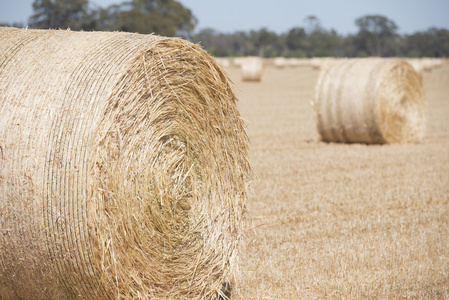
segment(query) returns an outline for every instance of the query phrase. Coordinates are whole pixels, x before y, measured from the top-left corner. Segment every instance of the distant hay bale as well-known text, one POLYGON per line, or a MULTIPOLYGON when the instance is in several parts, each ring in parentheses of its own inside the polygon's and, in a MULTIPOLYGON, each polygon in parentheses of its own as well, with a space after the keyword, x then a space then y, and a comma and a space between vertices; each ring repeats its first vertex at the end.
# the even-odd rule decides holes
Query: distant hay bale
POLYGON ((409 58, 411 59, 406 59, 407 62, 411 64, 418 73, 418 74, 423 75, 425 71, 426 72, 430 72, 435 69, 442 66, 444 64, 444 60, 435 58, 409 58))
POLYGON ((319 58, 315 57, 316 58, 311 58, 309 61, 311 67, 316 70, 319 70, 322 64, 323 60, 323 58, 319 58))
POLYGON ((338 61, 338 59, 337 58, 329 57, 323 57, 321 58, 313 58, 309 59, 309 66, 316 70, 322 70, 329 67, 338 61))
POLYGON ((287 66, 294 67, 306 67, 310 66, 310 59, 304 58, 288 58, 286 62, 287 66))
POLYGON ((300 60, 296 58, 286 58, 285 62, 286 66, 291 67, 298 67, 300 64, 300 60))
POLYGON ((215 58, 215 59, 222 67, 227 68, 231 65, 231 64, 228 58, 218 57, 215 58))
POLYGON ((263 68, 263 62, 261 58, 259 57, 246 57, 242 62, 241 66, 242 80, 245 81, 260 81, 262 80, 263 68))
POLYGON ((346 59, 338 62, 322 71, 316 86, 314 103, 317 116, 317 126, 322 140, 332 142, 387 143, 411 143, 420 141, 423 137, 425 132, 426 106, 421 79, 412 66, 403 60, 389 59, 346 59))
POLYGON ((215 60, 198 46, 180 39, 124 33, 80 32, 53 30, 31 30, 0 28, 0 243, 0 298, 25 299, 203 299, 223 294, 222 287, 227 286, 236 263, 238 244, 241 239, 249 171, 247 137, 237 107, 236 98, 229 80, 215 60))
POLYGON ((423 66, 425 71, 429 72, 443 65, 443 61, 442 59, 434 58, 423 58, 422 61, 423 66))
POLYGON ((235 57, 233 60, 233 62, 234 66, 241 67, 241 66, 243 62, 246 58, 244 57, 235 57))
POLYGON ((285 58, 283 57, 276 57, 274 60, 274 66, 278 68, 284 68, 287 64, 287 62, 285 58))

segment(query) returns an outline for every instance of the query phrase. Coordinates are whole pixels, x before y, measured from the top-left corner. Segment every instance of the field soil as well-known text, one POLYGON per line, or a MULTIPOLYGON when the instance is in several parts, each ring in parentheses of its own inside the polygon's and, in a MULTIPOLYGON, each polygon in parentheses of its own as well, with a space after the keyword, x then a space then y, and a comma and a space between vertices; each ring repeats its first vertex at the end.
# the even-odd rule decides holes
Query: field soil
POLYGON ((423 74, 423 82, 427 102, 427 131, 425 139, 421 143, 404 145, 374 145, 325 143, 320 141, 312 102, 319 71, 308 66, 279 68, 267 63, 261 82, 242 82, 239 68, 232 66, 226 69, 235 84, 242 116, 248 123, 247 131, 250 139, 250 157, 254 171, 248 207, 248 221, 240 251, 239 268, 236 272, 233 299, 449 299, 449 64, 423 74))

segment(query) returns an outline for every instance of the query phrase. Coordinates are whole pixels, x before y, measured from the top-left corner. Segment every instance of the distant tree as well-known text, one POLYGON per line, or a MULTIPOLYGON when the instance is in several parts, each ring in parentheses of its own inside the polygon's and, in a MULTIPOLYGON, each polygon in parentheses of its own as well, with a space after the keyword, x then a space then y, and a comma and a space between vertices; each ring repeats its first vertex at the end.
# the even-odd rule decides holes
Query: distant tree
POLYGON ((337 34, 335 30, 328 31, 322 28, 319 24, 319 21, 316 17, 310 16, 307 19, 310 24, 307 31, 303 28, 298 27, 290 29, 287 34, 285 42, 288 50, 287 55, 293 57, 302 57, 307 56, 311 57, 316 56, 343 56, 344 52, 343 47, 343 38, 337 34))
POLYGON ((404 37, 404 52, 406 56, 415 57, 449 57, 449 30, 445 29, 430 28, 430 29, 424 32, 418 32, 404 37))
MULTIPOLYGON (((204 29, 194 35, 194 31, 197 21, 192 12, 177 0, 130 0, 104 8, 89 6, 89 0, 34 0, 33 5, 34 13, 29 19, 29 26, 33 28, 69 28, 76 30, 125 31, 147 34, 152 33, 165 36, 179 36, 200 44, 211 54, 217 56, 241 56, 256 55, 266 57, 282 56, 295 57, 336 56, 358 57, 373 56, 449 57, 449 30, 432 28, 424 32, 417 32, 410 35, 402 36, 397 33, 398 28, 395 22, 381 15, 366 15, 355 20, 358 30, 357 34, 341 36, 334 30, 327 30, 323 28, 319 19, 311 14, 304 19, 305 27, 295 27, 279 35, 266 28, 255 30, 230 33, 221 33, 209 28, 204 29)), ((23 27, 21 23, 0 24, 4 26, 23 27)))
POLYGON ((272 32, 265 28, 263 28, 259 30, 254 30, 250 31, 250 38, 254 46, 256 47, 258 56, 266 56, 266 52, 269 47, 276 44, 277 40, 278 37, 277 37, 276 33, 272 32))
POLYGON ((286 45, 289 52, 294 51, 300 50, 304 53, 305 50, 307 46, 307 36, 306 32, 304 28, 296 27, 289 30, 286 36, 286 45))
POLYGON ((228 56, 233 56, 233 46, 234 42, 231 35, 227 34, 220 33, 211 28, 207 28, 202 30, 196 34, 192 36, 191 41, 195 43, 200 43, 202 47, 212 55, 221 57, 228 56))
POLYGON ((395 55, 394 43, 397 35, 396 33, 398 28, 395 22, 383 16, 377 15, 369 15, 357 19, 355 22, 359 29, 358 33, 355 40, 356 46, 360 52, 365 52, 369 55, 374 56, 391 56, 395 55))
POLYGON ((309 56, 320 57, 343 56, 343 38, 337 34, 336 30, 327 31, 323 29, 319 29, 309 34, 308 39, 308 43, 309 47, 308 52, 309 56))
POLYGON ((304 21, 306 24, 306 30, 308 34, 310 34, 316 31, 321 31, 322 29, 321 23, 317 17, 313 15, 308 15, 304 20, 304 21))
POLYGON ((418 32, 411 35, 405 37, 404 47, 404 51, 403 49, 405 55, 411 57, 420 57, 424 55, 431 46, 431 42, 427 34, 422 32, 418 32))
POLYGON ((189 37, 196 26, 197 20, 189 9, 185 8, 181 3, 175 0, 132 0, 118 5, 113 5, 106 9, 100 9, 98 12, 98 28, 101 30, 114 30, 132 32, 136 32, 146 34, 153 33, 165 36, 174 36, 189 37))
POLYGON ((95 18, 95 29, 101 31, 112 31, 117 30, 118 26, 117 22, 121 13, 121 5, 114 4, 106 8, 100 7, 96 7, 94 10, 95 18))
POLYGON ((215 30, 211 28, 207 28, 200 30, 198 33, 193 36, 192 37, 192 42, 196 43, 200 43, 203 47, 209 51, 212 51, 216 46, 218 35, 219 33, 215 30))
POLYGON ((355 35, 349 35, 343 38, 343 48, 342 46, 343 55, 347 57, 356 57, 359 55, 359 51, 356 44, 357 44, 356 41, 357 39, 355 35))
POLYGON ((20 22, 6 23, 2 23, 4 22, 0 23, 0 27, 9 27, 22 28, 26 26, 22 23, 20 22))
POLYGON ((231 33, 232 43, 232 54, 235 56, 242 56, 255 55, 256 51, 255 47, 250 39, 249 34, 245 32, 241 31, 239 31, 232 34, 231 33))
POLYGON ((434 52, 434 56, 437 57, 449 57, 449 30, 447 29, 443 29, 431 28, 426 32, 429 34, 433 37, 433 41, 432 44, 434 52))
POLYGON ((82 30, 80 29, 88 30, 93 29, 94 24, 91 11, 89 9, 88 0, 35 0, 33 3, 34 14, 29 18, 29 26, 33 28, 39 28, 43 29, 54 28, 59 28, 63 29, 70 28, 74 30, 82 30))

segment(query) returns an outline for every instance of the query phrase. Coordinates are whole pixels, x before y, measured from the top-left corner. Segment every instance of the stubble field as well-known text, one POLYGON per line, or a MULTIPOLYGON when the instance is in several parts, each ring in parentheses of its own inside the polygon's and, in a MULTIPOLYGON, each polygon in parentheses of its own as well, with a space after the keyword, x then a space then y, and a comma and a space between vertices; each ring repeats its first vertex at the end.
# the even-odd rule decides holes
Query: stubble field
POLYGON ((305 66, 279 69, 270 64, 265 67, 262 82, 242 82, 240 70, 233 66, 227 68, 227 72, 236 85, 241 115, 248 122, 247 131, 251 142, 250 153, 254 174, 248 206, 248 222, 240 252, 239 269, 236 273, 236 283, 233 293, 233 299, 449 299, 449 64, 425 73, 423 78, 425 93, 428 103, 427 115, 428 119, 426 137, 422 143, 407 145, 377 145, 324 143, 319 140, 313 108, 311 104, 319 71, 305 66))

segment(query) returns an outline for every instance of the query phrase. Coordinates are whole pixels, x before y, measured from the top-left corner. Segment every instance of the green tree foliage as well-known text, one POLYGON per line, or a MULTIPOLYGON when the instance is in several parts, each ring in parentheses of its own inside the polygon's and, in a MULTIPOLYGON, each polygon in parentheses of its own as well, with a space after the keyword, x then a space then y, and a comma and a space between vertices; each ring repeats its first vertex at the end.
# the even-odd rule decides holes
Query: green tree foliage
POLYGON ((406 37, 404 43, 405 45, 403 50, 406 56, 415 57, 449 57, 449 30, 443 29, 432 28, 425 32, 418 32, 413 34, 406 37))
POLYGON ((306 24, 306 30, 309 34, 313 32, 320 31, 322 31, 322 28, 321 23, 317 17, 312 15, 308 15, 304 20, 304 21, 306 24))
POLYGON ((98 10, 98 15, 97 28, 100 30, 112 30, 132 32, 136 32, 144 34, 154 33, 159 35, 168 36, 176 36, 189 37, 195 27, 197 20, 189 9, 185 8, 181 3, 175 0, 133 0, 117 5, 113 5, 108 8, 98 10))
POLYGON ((275 33, 270 31, 265 28, 263 28, 257 31, 251 30, 249 36, 251 41, 254 46, 257 50, 256 55, 263 57, 269 57, 274 55, 272 54, 276 52, 276 46, 278 41, 278 37, 275 33))
POLYGON ((379 30, 375 27, 363 27, 357 34, 349 35, 345 37, 340 35, 334 30, 326 30, 319 26, 296 27, 291 29, 286 33, 278 35, 265 29, 255 31, 226 34, 209 29, 201 31, 192 37, 192 41, 199 42, 213 55, 224 56, 258 55, 268 57, 278 56, 295 57, 317 57, 330 56, 337 57, 398 56, 403 57, 407 56, 414 57, 449 57, 449 30, 432 28, 425 32, 419 32, 406 36, 396 34, 397 26, 387 27, 395 30, 387 30, 390 34, 386 34, 384 29, 379 30))
MULTIPOLYGON (((449 30, 445 29, 442 29, 432 28, 427 31, 427 34, 431 37, 433 37, 429 39, 432 41, 429 46, 429 51, 431 52, 430 48, 431 49, 433 49, 433 56, 436 57, 449 57, 449 30)), ((432 55, 427 55, 430 56, 432 55)))
POLYGON ((308 36, 303 28, 296 27, 289 30, 286 36, 285 41, 287 49, 287 56, 292 57, 305 57, 307 53, 305 53, 308 43, 307 44, 308 36))
MULTIPOLYGON (((381 15, 368 15, 354 20, 359 30, 356 34, 341 36, 336 31, 323 28, 318 18, 312 15, 303 19, 305 27, 294 27, 284 33, 277 34, 266 28, 245 32, 223 33, 207 28, 193 34, 197 21, 193 13, 176 0, 131 0, 105 8, 99 7, 91 7, 88 0, 35 0, 33 4, 34 13, 29 19, 29 26, 33 28, 70 28, 74 30, 126 31, 146 34, 153 33, 165 36, 181 36, 201 45, 211 54, 217 56, 243 56, 254 55, 266 57, 284 56, 291 57, 321 57, 326 56, 343 57, 388 56, 427 57, 449 57, 449 30, 434 28, 425 31, 402 36, 397 33, 398 27, 395 22, 381 15)), ((25 24, 2 24, 22 28, 25 24)))
POLYGON ((398 28, 395 22, 383 16, 377 15, 359 17, 355 22, 359 29, 359 32, 354 41, 358 50, 366 53, 371 56, 391 56, 395 55, 394 43, 397 36, 396 32, 398 28))
POLYGON ((279 36, 275 33, 263 28, 259 30, 253 30, 248 33, 242 32, 237 32, 229 34, 220 33, 212 29, 208 28, 200 31, 197 34, 193 35, 191 40, 196 43, 200 43, 210 54, 217 56, 255 56, 272 57, 278 55, 278 53, 282 52, 282 47, 284 47, 283 37, 279 36))
POLYGON ((29 19, 29 27, 45 29, 51 28, 55 29, 59 28, 64 29, 70 28, 74 30, 79 30, 83 29, 86 30, 93 29, 94 25, 93 19, 93 15, 88 6, 88 0, 35 0, 33 3, 34 14, 29 19))
POLYGON ((328 31, 320 29, 310 33, 308 37, 308 47, 307 52, 308 56, 313 57, 319 57, 342 56, 343 54, 342 48, 343 42, 343 37, 339 36, 334 30, 328 31))
POLYGON ((239 49, 246 48, 245 45, 239 45, 239 39, 230 35, 221 33, 209 28, 207 28, 200 31, 193 37, 192 41, 201 44, 211 55, 222 57, 227 56, 231 56, 235 53, 238 53, 239 49))

